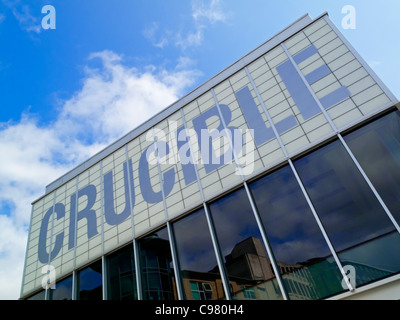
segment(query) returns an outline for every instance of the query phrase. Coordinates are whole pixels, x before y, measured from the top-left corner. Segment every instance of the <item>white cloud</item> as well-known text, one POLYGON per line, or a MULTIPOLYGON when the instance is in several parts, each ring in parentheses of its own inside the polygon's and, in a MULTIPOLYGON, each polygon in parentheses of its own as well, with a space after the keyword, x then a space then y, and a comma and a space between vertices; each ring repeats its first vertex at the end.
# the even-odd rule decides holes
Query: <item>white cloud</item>
POLYGON ((201 0, 196 0, 192 2, 192 15, 195 21, 205 20, 210 23, 222 22, 226 22, 228 18, 228 14, 223 11, 222 4, 220 0, 211 0, 208 6, 201 0))
POLYGON ((229 17, 228 13, 224 12, 222 2, 223 1, 217 0, 206 1, 202 0, 192 0, 192 15, 195 25, 195 30, 186 34, 178 33, 176 39, 175 44, 185 50, 190 47, 202 45, 204 38, 204 33, 206 29, 210 24, 214 24, 220 22, 226 23, 229 17))
POLYGON ((191 47, 197 47, 203 43, 205 30, 211 25, 218 23, 226 23, 230 17, 230 13, 225 12, 223 8, 223 4, 221 0, 191 0, 192 10, 191 14, 192 18, 191 22, 194 23, 194 27, 185 26, 183 31, 179 30, 174 32, 160 27, 159 23, 153 22, 146 27, 142 32, 143 36, 155 46, 162 49, 170 44, 174 44, 184 50, 191 47))
POLYGON ((3 0, 3 2, 12 12, 14 16, 17 20, 19 24, 22 29, 28 32, 40 33, 42 29, 41 28, 41 23, 38 18, 31 14, 30 9, 28 5, 22 5, 19 0, 3 0))
POLYGON ((81 89, 68 100, 62 102, 59 114, 53 123, 43 126, 39 125, 39 119, 26 112, 19 122, 0 123, 0 198, 0 299, 15 299, 19 298, 27 235, 31 209, 30 203, 43 194, 45 185, 52 181, 140 124, 178 99, 200 74, 196 71, 185 68, 191 62, 186 59, 180 59, 175 70, 166 70, 152 66, 143 71, 127 67, 122 62, 122 57, 110 51, 103 51, 91 55, 90 59, 100 59, 101 67, 97 69, 87 67, 81 89))
POLYGON ((170 35, 170 32, 166 31, 166 32, 163 36, 159 37, 158 38, 157 34, 159 30, 159 24, 155 22, 154 22, 148 26, 143 30, 143 34, 154 46, 162 49, 163 48, 169 44, 169 40, 168 39, 170 35))
POLYGON ((177 34, 177 36, 175 44, 185 50, 190 47, 202 45, 200 44, 203 42, 204 36, 204 32, 205 26, 202 25, 198 25, 195 32, 187 34, 184 36, 180 33, 177 34))

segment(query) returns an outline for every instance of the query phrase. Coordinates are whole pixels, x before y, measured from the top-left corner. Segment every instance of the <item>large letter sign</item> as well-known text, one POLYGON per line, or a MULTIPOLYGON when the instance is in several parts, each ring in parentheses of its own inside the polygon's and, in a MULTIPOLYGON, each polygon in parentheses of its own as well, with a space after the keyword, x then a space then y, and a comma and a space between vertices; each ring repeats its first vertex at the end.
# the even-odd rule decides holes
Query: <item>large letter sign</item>
POLYGON ((46 245, 47 241, 47 234, 49 226, 49 221, 52 214, 56 212, 57 220, 65 217, 65 207, 62 203, 58 203, 54 205, 56 206, 50 208, 42 219, 39 237, 38 251, 39 261, 42 263, 46 264, 50 261, 54 259, 58 254, 62 248, 64 236, 64 231, 56 235, 55 242, 53 246, 53 250, 49 253, 47 253, 46 245))
MULTIPOLYGON (((149 141, 154 142, 143 151, 138 160, 138 180, 142 197, 148 204, 154 204, 163 201, 173 190, 179 168, 171 167, 163 173, 161 169, 162 160, 168 156, 181 166, 185 184, 189 185, 198 179, 196 165, 201 158, 207 175, 222 166, 239 160, 244 148, 242 131, 231 124, 233 115, 229 106, 224 104, 218 104, 192 119, 193 129, 187 129, 185 125, 178 128, 176 123, 170 123, 169 142, 165 141, 167 136, 163 130, 156 128, 149 132, 149 141), (153 186, 150 175, 151 165, 157 166, 157 176, 155 181, 159 182, 160 191, 156 191, 153 186), (197 143, 200 151, 200 156, 192 154, 193 143, 197 143), (217 123, 216 128, 210 129, 208 124, 212 122, 217 123), (215 146, 224 139, 225 144, 220 144, 219 149, 215 146), (157 134, 157 142, 151 134, 157 134)), ((333 72, 324 64, 304 76, 299 69, 297 65, 318 53, 317 47, 311 45, 277 66, 276 70, 294 101, 304 121, 309 119, 350 96, 350 92, 346 87, 342 86, 318 99, 310 86, 333 72)), ((267 125, 247 85, 234 93, 241 112, 246 121, 257 147, 275 138, 275 134, 279 135, 299 125, 298 121, 293 114, 275 123, 267 125)), ((117 212, 115 201, 115 196, 113 171, 106 172, 102 178, 102 187, 104 194, 102 205, 105 223, 111 226, 119 225, 132 215, 135 204, 135 190, 132 158, 123 163, 123 186, 125 207, 117 212)), ((101 216, 93 208, 97 198, 97 190, 95 185, 88 185, 71 195, 68 249, 76 247, 76 235, 77 223, 84 218, 87 222, 87 234, 88 240, 98 234, 97 225, 97 220, 101 216), (78 200, 82 197, 86 197, 86 207, 78 212, 78 200)), ((51 253, 47 251, 48 233, 50 219, 55 212, 57 221, 65 217, 65 206, 58 202, 47 211, 41 222, 38 253, 40 262, 47 263, 55 258, 62 248, 64 239, 64 231, 53 236, 51 253)), ((254 162, 252 157, 250 172, 254 166, 254 162)), ((250 155, 255 156, 250 152, 246 152, 250 155)))

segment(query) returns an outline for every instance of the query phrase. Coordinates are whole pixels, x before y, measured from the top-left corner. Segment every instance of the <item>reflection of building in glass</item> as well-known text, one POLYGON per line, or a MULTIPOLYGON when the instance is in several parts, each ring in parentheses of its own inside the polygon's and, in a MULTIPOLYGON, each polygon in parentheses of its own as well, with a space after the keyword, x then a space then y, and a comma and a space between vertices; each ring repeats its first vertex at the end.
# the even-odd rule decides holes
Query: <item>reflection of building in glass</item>
POLYGON ((161 239, 156 234, 145 238, 141 244, 143 250, 141 264, 142 264, 141 268, 142 282, 144 293, 148 300, 174 300, 176 297, 176 292, 174 289, 173 271, 170 266, 172 259, 168 240, 161 239))
POLYGON ((271 39, 148 121, 46 187, 46 193, 34 202, 21 291, 21 299, 118 299, 161 300, 192 299, 198 300, 341 299, 355 299, 363 295, 371 298, 400 299, 400 283, 400 103, 337 29, 326 13, 313 20, 305 15, 271 39), (225 157, 233 161, 213 163, 198 162, 151 163, 146 155, 162 152, 172 157, 178 148, 180 158, 191 159, 196 155, 221 160, 225 157), (54 291, 42 290, 42 267, 49 264, 54 267, 60 287, 54 291), (203 130, 221 133, 202 144, 191 137, 203 130), (356 289, 342 277, 346 266, 354 267, 356 289), (161 130, 169 140, 146 138, 161 130), (220 158, 216 157, 216 142, 224 140, 225 146, 219 145, 220 158), (244 169, 241 156, 252 152, 244 169), (237 145, 236 135, 242 133, 243 145, 237 145), (244 135, 246 131, 252 132, 249 142, 244 135), (229 141, 229 133, 235 133, 235 140, 229 141), (254 167, 249 177, 246 168, 254 167))
POLYGON ((269 258, 266 257, 264 248, 260 239, 254 237, 250 237, 235 245, 231 253, 226 257, 226 266, 230 279, 231 290, 236 293, 238 299, 249 299, 272 300, 279 299, 280 292, 272 280, 275 279, 269 258))

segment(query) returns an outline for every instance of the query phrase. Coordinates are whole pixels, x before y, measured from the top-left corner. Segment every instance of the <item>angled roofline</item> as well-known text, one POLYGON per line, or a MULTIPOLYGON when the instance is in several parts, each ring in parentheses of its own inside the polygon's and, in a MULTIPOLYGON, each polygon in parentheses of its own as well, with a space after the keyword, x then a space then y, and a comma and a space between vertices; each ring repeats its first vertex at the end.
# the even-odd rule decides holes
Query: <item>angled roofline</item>
POLYGON ((146 131, 194 100, 240 70, 245 66, 256 60, 286 40, 316 21, 329 14, 325 12, 313 20, 307 13, 251 51, 191 91, 181 98, 147 120, 143 123, 85 161, 46 186, 45 194, 36 200, 32 202, 32 205, 56 189, 74 178, 81 173, 97 163, 146 131))

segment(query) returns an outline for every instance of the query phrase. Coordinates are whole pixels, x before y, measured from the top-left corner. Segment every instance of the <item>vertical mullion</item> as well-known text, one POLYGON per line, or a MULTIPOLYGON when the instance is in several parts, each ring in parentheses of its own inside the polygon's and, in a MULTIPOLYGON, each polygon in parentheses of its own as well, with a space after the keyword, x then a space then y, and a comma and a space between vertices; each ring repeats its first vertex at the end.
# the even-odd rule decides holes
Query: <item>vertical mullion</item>
POLYGON ((141 275, 140 256, 139 251, 139 247, 138 243, 136 239, 133 240, 133 245, 134 253, 136 274, 137 290, 137 294, 138 300, 143 300, 142 288, 141 275))
POLYGON ((400 234, 400 228, 397 222, 394 218, 390 211, 375 188, 365 172, 354 155, 341 135, 340 133, 338 136, 342 144, 351 158, 354 163, 366 182, 371 190, 372 191, 387 215, 395 227, 398 233, 399 232, 400 234))
MULTIPOLYGON (((198 168, 194 158, 193 157, 193 148, 190 137, 188 137, 189 142, 189 146, 191 161, 194 167, 196 176, 197 182, 201 196, 203 202, 205 202, 205 198, 199 175, 198 170, 198 168)), ((183 121, 184 127, 186 131, 186 133, 188 129, 186 120, 185 119, 183 109, 181 109, 181 116, 183 121)), ((179 151, 178 153, 178 158, 179 156, 179 151)))
POLYGON ((284 43, 282 43, 281 46, 284 51, 289 59, 293 65, 298 74, 309 91, 311 95, 324 115, 326 119, 329 123, 333 131, 337 134, 338 130, 336 126, 333 122, 332 120, 316 95, 314 91, 309 84, 302 73, 297 64, 294 60, 292 56, 287 49, 284 43))
POLYGON ((250 81, 253 88, 261 105, 266 116, 271 126, 279 144, 284 153, 285 157, 288 158, 288 153, 278 132, 267 109, 261 96, 247 67, 245 67, 245 69, 247 76, 250 81))
POLYGON ((30 219, 29 228, 26 246, 25 254, 25 258, 23 270, 22 285, 21 284, 20 297, 22 298, 24 290, 25 284, 25 277, 27 264, 28 252, 30 242, 31 238, 32 224, 33 215, 34 211, 34 205, 32 205, 31 208, 31 215, 30 219))
POLYGON ((75 223, 74 224, 75 228, 74 232, 74 241, 73 266, 73 300, 77 300, 78 298, 78 290, 79 282, 77 277, 76 264, 76 257, 77 237, 77 225, 78 205, 78 177, 76 177, 75 182, 76 183, 75 190, 76 203, 75 204, 75 215, 74 219, 75 223))
POLYGON ((216 256, 217 261, 225 294, 227 300, 232 300, 230 287, 229 284, 229 279, 225 265, 222 259, 222 254, 219 246, 218 241, 213 223, 207 206, 206 203, 203 203, 203 206, 205 213, 209 229, 213 245, 216 256))
POLYGON ((73 266, 73 270, 76 270, 76 256, 77 238, 77 228, 78 230, 77 224, 78 206, 78 177, 76 177, 75 182, 76 182, 75 191, 75 215, 74 219, 75 223, 74 224, 75 228, 74 233, 74 255, 73 253, 74 259, 73 266))
MULTIPOLYGON (((51 251, 53 242, 54 222, 54 218, 53 216, 51 223, 50 242, 50 247, 48 261, 48 266, 50 266, 51 258, 51 251)), ((48 284, 46 284, 45 291, 45 300, 50 300, 50 290, 52 289, 49 289, 48 284)), ((55 214, 56 193, 56 190, 55 190, 53 195, 52 216, 55 214)))
MULTIPOLYGON (((270 260, 280 288, 283 296, 285 300, 289 300, 287 292, 284 286, 280 271, 275 259, 264 228, 257 208, 254 202, 252 195, 246 182, 244 182, 244 186, 256 220, 259 229, 270 260)), ((288 153, 279 134, 265 105, 262 99, 251 75, 246 66, 245 68, 246 74, 256 94, 258 99, 269 122, 280 146, 283 151, 287 160, 289 158, 288 153)))
POLYGON ((272 266, 278 282, 281 291, 284 298, 284 300, 289 300, 286 290, 283 284, 283 281, 281 277, 280 271, 273 254, 272 249, 270 245, 263 226, 258 210, 254 202, 254 200, 248 186, 246 182, 244 182, 244 186, 246 191, 247 196, 251 205, 252 210, 257 223, 259 229, 270 260, 272 266))
MULTIPOLYGON (((157 167, 163 201, 164 210, 165 216, 165 220, 167 220, 167 230, 170 244, 170 248, 172 257, 172 261, 174 268, 174 272, 176 280, 176 284, 178 295, 178 299, 183 301, 183 295, 181 281, 179 273, 179 268, 175 248, 174 241, 170 224, 168 220, 168 216, 166 200, 165 194, 164 190, 163 177, 160 165, 160 157, 158 151, 156 147, 157 153, 157 167)), ((152 129, 154 143, 157 143, 154 128, 154 127, 152 129)))
POLYGON ((167 229, 169 238, 170 246, 172 257, 174 268, 174 272, 176 281, 176 285, 178 294, 178 299, 180 300, 184 300, 184 297, 182 283, 180 275, 180 271, 177 254, 176 249, 175 240, 174 236, 173 229, 170 222, 167 222, 167 229))
MULTIPOLYGON (((235 151, 232 140, 227 137, 235 162, 237 168, 240 174, 242 181, 244 181, 244 175, 235 151)), ((227 125, 225 122, 225 120, 221 111, 220 106, 215 93, 213 88, 212 90, 211 88, 211 92, 213 96, 218 112, 221 122, 222 123, 225 130, 227 133, 227 125)))
MULTIPOLYGON (((221 252, 219 247, 215 231, 208 208, 205 202, 205 197, 199 176, 197 164, 195 162, 193 156, 193 148, 190 137, 188 137, 190 150, 191 160, 195 168, 195 172, 198 185, 202 200, 206 218, 212 242, 217 263, 221 277, 221 279, 226 299, 231 300, 231 296, 230 292, 229 281, 226 270, 223 263, 222 258, 221 252)), ((187 130, 187 124, 184 115, 183 109, 181 109, 181 115, 183 122, 185 130, 187 130)))
POLYGON ((336 263, 346 283, 348 288, 350 291, 354 291, 354 289, 351 284, 346 274, 333 246, 323 225, 315 209, 309 196, 291 160, 289 158, 289 163, 292 170, 306 200, 319 227, 327 244, 336 263))
POLYGON ((133 206, 135 199, 131 197, 135 197, 135 194, 132 195, 132 190, 134 190, 134 185, 131 185, 131 182, 134 181, 134 176, 131 177, 131 169, 132 169, 132 176, 133 174, 133 168, 130 169, 129 158, 128 145, 125 146, 126 158, 127 167, 128 181, 128 186, 131 208, 131 219, 132 237, 132 241, 134 260, 135 273, 136 285, 137 296, 138 300, 142 300, 141 285, 140 269, 140 265, 138 249, 137 242, 135 239, 135 234, 134 215, 133 210, 134 206, 133 206))
POLYGON ((107 289, 107 270, 106 263, 104 260, 104 229, 105 218, 104 217, 104 206, 103 202, 104 198, 104 189, 103 168, 103 161, 100 161, 100 192, 101 210, 100 214, 101 216, 101 234, 102 256, 102 265, 103 273, 102 271, 103 291, 103 300, 107 300, 107 294, 108 296, 107 289))
POLYGON ((108 298, 107 287, 107 276, 108 270, 106 260, 106 258, 103 254, 102 259, 102 290, 103 300, 107 300, 108 298))
POLYGON ((77 272, 75 269, 72 274, 72 300, 78 300, 78 285, 77 272))
MULTIPOLYGON (((160 159, 159 155, 158 148, 155 148, 155 152, 157 152, 157 158, 156 156, 158 174, 159 178, 160 185, 163 202, 165 218, 165 220, 168 220, 168 216, 166 202, 164 189, 163 184, 163 177, 160 165, 160 159)), ((154 130, 154 126, 152 129, 153 138, 153 142, 154 144, 157 142, 154 130)))

